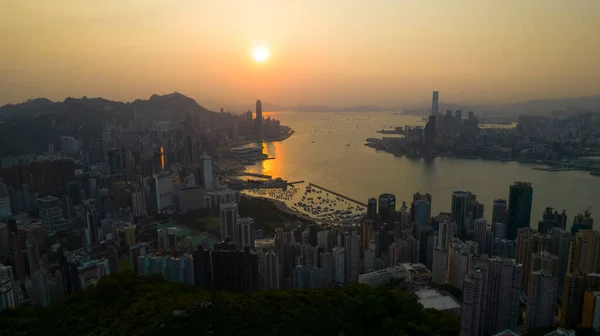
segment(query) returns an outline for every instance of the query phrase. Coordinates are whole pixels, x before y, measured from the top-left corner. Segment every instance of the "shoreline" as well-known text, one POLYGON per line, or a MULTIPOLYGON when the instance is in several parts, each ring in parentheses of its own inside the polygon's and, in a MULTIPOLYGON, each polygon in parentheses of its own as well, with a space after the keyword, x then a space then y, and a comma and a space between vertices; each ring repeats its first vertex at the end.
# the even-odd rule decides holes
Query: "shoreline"
POLYGON ((265 200, 269 201, 276 205, 279 210, 286 213, 290 215, 294 215, 306 221, 311 222, 320 223, 319 219, 311 217, 303 213, 297 211, 288 206, 285 202, 271 198, 262 196, 247 194, 249 193, 241 193, 247 197, 265 200))

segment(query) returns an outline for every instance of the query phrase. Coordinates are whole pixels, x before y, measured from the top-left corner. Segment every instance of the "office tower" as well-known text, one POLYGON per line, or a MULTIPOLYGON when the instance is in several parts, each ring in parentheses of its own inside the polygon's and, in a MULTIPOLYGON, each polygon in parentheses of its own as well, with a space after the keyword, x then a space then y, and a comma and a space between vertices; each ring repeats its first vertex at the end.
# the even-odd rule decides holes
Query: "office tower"
POLYGON ((454 229, 455 223, 447 221, 443 221, 445 222, 440 223, 438 237, 438 242, 437 247, 440 248, 445 249, 449 248, 453 238, 454 238, 454 229))
POLYGON ((226 237, 232 237, 232 239, 235 243, 235 227, 238 216, 238 208, 237 203, 220 203, 220 224, 221 240, 225 240, 226 237))
POLYGON ((254 219, 247 217, 245 218, 237 218, 235 224, 235 228, 234 241, 237 247, 241 249, 246 246, 248 246, 252 249, 254 249, 255 238, 254 229, 254 219))
POLYGON ((107 256, 109 267, 109 274, 115 274, 119 272, 119 258, 117 250, 112 246, 107 247, 107 256))
POLYGON ((58 198, 51 196, 46 196, 38 200, 39 214, 42 224, 47 233, 50 234, 55 232, 62 231, 66 230, 68 227, 67 223, 61 218, 61 213, 60 202, 58 198))
POLYGON ((558 289, 558 277, 552 274, 542 271, 534 271, 530 273, 528 288, 528 298, 526 308, 526 316, 524 320, 527 332, 532 332, 539 328, 553 326, 555 321, 555 312, 558 289))
POLYGON ((263 135, 263 121, 262 108, 262 104, 260 100, 256 100, 256 110, 255 131, 255 137, 260 140, 261 140, 263 135))
POLYGON ((367 208, 367 215, 366 215, 368 219, 374 220, 376 219, 377 209, 377 199, 375 198, 370 198, 368 199, 367 208))
POLYGON ((432 100, 431 116, 436 116, 438 115, 439 105, 439 92, 437 91, 433 91, 432 100))
POLYGON ((154 179, 154 187, 156 195, 156 202, 157 210, 164 210, 171 207, 173 205, 172 200, 173 188, 173 184, 171 175, 171 171, 165 171, 153 175, 154 179))
POLYGON ((200 167, 201 173, 199 177, 200 185, 206 190, 210 190, 214 188, 213 176, 212 167, 212 160, 210 156, 209 157, 204 151, 200 157, 201 162, 200 167))
POLYGON ((469 275, 464 279, 463 298, 463 303, 461 317, 461 336, 478 336, 483 335, 482 325, 484 324, 486 310, 487 294, 487 273, 485 269, 479 269, 479 268, 469 273, 469 275))
POLYGON ((543 234, 547 234, 552 228, 560 228, 564 230, 566 229, 566 225, 567 219, 566 211, 564 209, 561 214, 552 210, 554 209, 550 207, 546 207, 542 220, 538 222, 538 231, 543 234))
POLYGON ((363 250, 369 247, 371 242, 375 237, 375 234, 374 221, 370 219, 363 218, 361 222, 361 230, 362 244, 362 248, 363 250))
POLYGON ((451 207, 452 218, 456 226, 456 231, 459 237, 463 238, 466 234, 466 228, 467 206, 469 193, 462 191, 455 191, 452 195, 452 209, 451 207))
POLYGON ((511 240, 494 238, 491 245, 490 256, 494 257, 509 258, 515 258, 516 248, 515 241, 511 240))
POLYGON ((393 215, 396 209, 396 200, 395 195, 386 193, 379 196, 378 212, 382 219, 383 223, 393 224, 393 215))
POLYGON ((342 247, 334 247, 332 251, 333 273, 333 281, 336 283, 341 284, 345 283, 345 263, 346 265, 345 256, 345 249, 342 247))
POLYGON ((428 200, 424 199, 420 199, 413 202, 414 214, 412 221, 416 223, 420 227, 430 224, 431 216, 431 205, 428 200))
POLYGON ((509 192, 508 211, 507 239, 513 240, 516 239, 517 231, 519 228, 531 226, 530 225, 533 191, 531 183, 525 182, 516 182, 510 186, 509 192))
MULTIPOLYGON (((476 243, 477 241, 478 247, 478 254, 485 254, 489 248, 488 241, 492 236, 487 233, 489 232, 488 228, 488 224, 486 220, 481 218, 475 220, 474 225, 474 239, 476 243)), ((490 242, 491 244, 491 239, 490 242)))
POLYGON ((436 247, 433 251, 432 274, 432 282, 439 284, 446 284, 446 276, 448 269, 448 249, 436 247))

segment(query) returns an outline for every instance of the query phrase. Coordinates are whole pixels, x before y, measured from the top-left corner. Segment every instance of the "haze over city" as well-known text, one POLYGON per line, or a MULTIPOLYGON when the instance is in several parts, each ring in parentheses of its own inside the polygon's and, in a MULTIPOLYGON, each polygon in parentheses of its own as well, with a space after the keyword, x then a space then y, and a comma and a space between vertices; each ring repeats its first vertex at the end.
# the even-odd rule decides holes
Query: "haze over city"
POLYGON ((122 0, 72 0, 50 1, 19 0, 0 4, 0 31, 3 45, 0 66, 0 104, 16 103, 38 96, 60 101, 69 96, 86 96, 128 101, 156 93, 184 92, 205 106, 245 104, 260 98, 267 102, 290 105, 302 103, 341 106, 356 104, 376 104, 386 106, 423 103, 429 101, 432 89, 443 92, 442 101, 456 103, 504 103, 524 100, 595 95, 600 81, 600 44, 596 43, 600 22, 595 17, 600 11, 600 2, 594 0, 566 1, 441 1, 317 1, 285 2, 270 0, 244 2, 229 0, 210 1, 122 0))

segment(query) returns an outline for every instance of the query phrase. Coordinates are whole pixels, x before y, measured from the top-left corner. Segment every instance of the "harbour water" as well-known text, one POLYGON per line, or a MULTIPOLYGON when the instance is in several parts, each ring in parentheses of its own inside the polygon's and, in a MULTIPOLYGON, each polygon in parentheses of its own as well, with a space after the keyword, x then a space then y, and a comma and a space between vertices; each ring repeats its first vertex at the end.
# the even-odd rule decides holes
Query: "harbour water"
MULTIPOLYGON (((596 208, 600 213, 600 178, 583 171, 554 172, 534 170, 535 165, 509 162, 447 158, 423 158, 399 157, 363 146, 366 138, 383 136, 376 131, 397 126, 423 124, 421 117, 400 115, 393 112, 332 113, 280 112, 266 112, 265 117, 270 115, 294 129, 296 133, 286 141, 263 143, 263 152, 276 159, 263 161, 247 167, 248 172, 269 175, 292 181, 302 180, 324 186, 336 192, 364 202, 369 198, 387 192, 396 194, 398 206, 403 201, 410 202, 415 191, 427 192, 432 195, 432 213, 449 212, 452 192, 456 190, 472 191, 485 206, 485 217, 490 220, 492 203, 495 198, 508 198, 509 185, 516 181, 530 181, 534 189, 532 219, 532 226, 536 227, 545 207, 550 206, 559 211, 565 209, 569 217, 569 226, 574 215, 591 207, 592 214, 596 208)), ((287 201, 291 206, 294 201, 287 201)))

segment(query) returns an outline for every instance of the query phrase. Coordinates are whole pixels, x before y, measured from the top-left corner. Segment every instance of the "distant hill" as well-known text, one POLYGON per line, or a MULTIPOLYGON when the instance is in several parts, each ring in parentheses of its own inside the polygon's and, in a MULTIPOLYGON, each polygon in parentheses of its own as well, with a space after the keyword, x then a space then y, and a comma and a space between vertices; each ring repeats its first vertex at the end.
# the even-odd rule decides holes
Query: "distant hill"
MULTIPOLYGON (((446 110, 450 109, 452 110, 475 111, 477 115, 484 114, 487 116, 507 116, 530 115, 549 115, 554 111, 591 112, 600 112, 600 95, 575 97, 551 99, 533 100, 506 104, 486 105, 470 105, 450 104, 440 103, 439 111, 443 113, 446 110)), ((413 109, 403 111, 405 114, 420 115, 428 115, 431 110, 429 106, 421 108, 413 109)))
POLYGON ((130 103, 113 101, 102 98, 67 98, 61 102, 54 102, 44 98, 33 99, 19 104, 10 104, 0 107, 0 156, 20 155, 27 153, 39 153, 47 151, 48 144, 53 144, 58 151, 60 147, 60 135, 67 135, 83 139, 85 143, 92 139, 97 139, 101 138, 105 120, 126 125, 135 112, 150 120, 180 120, 188 114, 206 116, 217 113, 208 110, 201 106, 194 100, 179 93, 173 93, 165 95, 153 95, 147 100, 140 99, 130 103))

